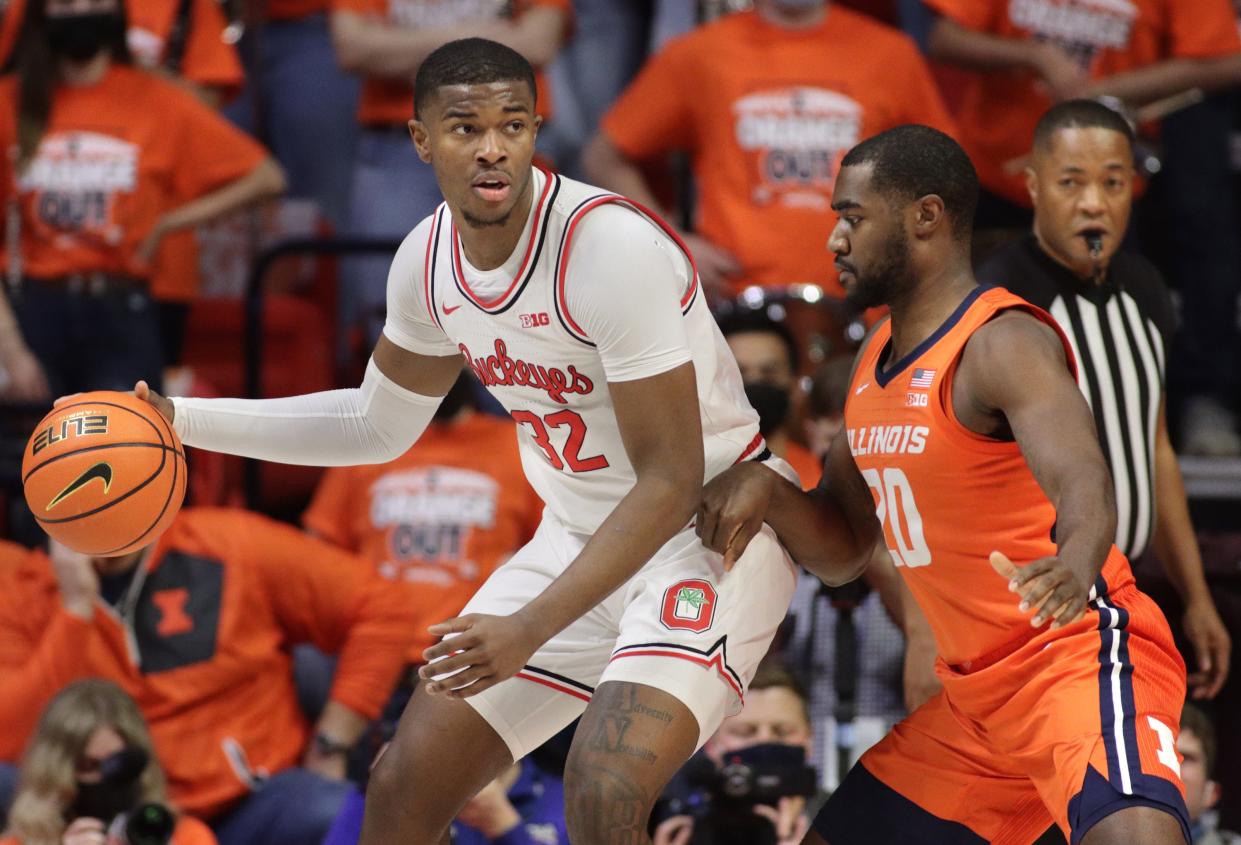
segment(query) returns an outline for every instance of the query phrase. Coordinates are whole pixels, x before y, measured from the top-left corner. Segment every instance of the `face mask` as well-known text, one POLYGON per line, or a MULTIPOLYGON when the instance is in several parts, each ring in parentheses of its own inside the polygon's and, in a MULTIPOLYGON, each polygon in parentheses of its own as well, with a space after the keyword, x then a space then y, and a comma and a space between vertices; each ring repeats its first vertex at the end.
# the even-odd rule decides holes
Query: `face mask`
POLYGON ((85 817, 96 818, 108 824, 117 816, 132 809, 140 802, 140 777, 148 762, 148 757, 141 749, 131 748, 116 753, 105 760, 101 768, 102 780, 94 783, 77 783, 77 796, 71 812, 71 818, 85 817))
POLYGON ((751 405, 759 415, 760 433, 766 437, 781 427, 788 415, 790 400, 788 392, 780 387, 764 382, 746 382, 744 386, 745 393, 751 405))
POLYGON ((47 33, 50 46, 54 52, 74 61, 85 61, 92 58, 114 39, 117 32, 125 26, 122 17, 114 12, 99 12, 61 17, 48 17, 47 22, 47 33))

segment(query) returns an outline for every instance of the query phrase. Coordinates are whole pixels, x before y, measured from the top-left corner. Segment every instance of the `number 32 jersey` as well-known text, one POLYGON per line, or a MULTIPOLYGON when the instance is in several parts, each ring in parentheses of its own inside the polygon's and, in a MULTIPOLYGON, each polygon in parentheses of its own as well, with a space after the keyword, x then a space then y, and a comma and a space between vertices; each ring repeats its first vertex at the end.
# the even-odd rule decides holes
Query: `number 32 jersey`
MULTIPOLYGON (((952 381, 962 353, 972 333, 1005 309, 1022 309, 1056 328, 1053 318, 1003 289, 979 287, 973 290, 942 326, 901 361, 886 361, 891 334, 889 321, 877 328, 858 362, 845 409, 846 436, 856 465, 870 488, 891 555, 934 630, 941 658, 966 672, 992 661, 1036 634, 1016 597, 988 563, 991 551, 1000 550, 1018 565, 1058 553, 1053 537, 1056 510, 1035 479, 1017 443, 999 441, 971 432, 958 421, 952 407, 952 381)), ((1128 562, 1113 545, 1101 574, 1111 590, 1133 581, 1128 562)), ((1072 351, 1065 342, 1066 356, 1072 362, 1072 351)))
POLYGON ((483 272, 468 265, 451 211, 443 204, 409 234, 396 255, 388 281, 388 313, 384 333, 395 344, 419 354, 459 355, 517 422, 524 473, 551 513, 573 532, 592 533, 633 485, 636 479, 622 442, 608 384, 653 376, 693 361, 708 478, 765 449, 756 415, 746 400, 738 368, 706 305, 690 257, 664 224, 643 209, 616 195, 537 169, 533 171, 532 210, 514 254, 499 268, 483 272))

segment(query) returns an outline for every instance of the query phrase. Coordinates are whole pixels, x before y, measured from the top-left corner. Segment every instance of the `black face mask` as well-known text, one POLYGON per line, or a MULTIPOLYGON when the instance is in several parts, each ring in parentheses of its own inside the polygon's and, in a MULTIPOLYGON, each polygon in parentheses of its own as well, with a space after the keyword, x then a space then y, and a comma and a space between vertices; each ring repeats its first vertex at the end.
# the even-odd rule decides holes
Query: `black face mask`
POLYGON ((47 34, 50 46, 54 52, 71 60, 81 62, 92 58, 116 39, 117 33, 123 31, 125 24, 123 16, 115 12, 97 12, 86 14, 47 18, 47 34))
POLYGON ((780 428, 787 418, 790 404, 790 396, 786 390, 766 382, 745 382, 744 389, 748 400, 759 416, 760 433, 765 437, 780 428))
POLYGON ((102 779, 95 783, 77 783, 77 796, 69 818, 88 817, 98 819, 107 824, 119 815, 132 809, 140 802, 140 777, 148 762, 147 754, 139 748, 129 748, 110 756, 101 766, 102 779))

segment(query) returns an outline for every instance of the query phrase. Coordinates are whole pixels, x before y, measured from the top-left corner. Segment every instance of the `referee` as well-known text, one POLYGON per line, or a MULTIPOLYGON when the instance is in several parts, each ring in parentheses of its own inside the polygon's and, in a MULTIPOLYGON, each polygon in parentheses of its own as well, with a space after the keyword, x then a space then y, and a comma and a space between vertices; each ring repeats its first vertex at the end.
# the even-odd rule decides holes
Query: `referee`
POLYGON ((984 265, 978 275, 982 282, 1003 286, 1051 313, 1069 338, 1077 359, 1080 387, 1090 405, 1115 485, 1118 517, 1116 544, 1132 561, 1151 544, 1186 607, 1182 626, 1196 653, 1198 672, 1189 676, 1194 698, 1212 698, 1226 682, 1231 642, 1210 596, 1189 514, 1181 473, 1166 427, 1165 402, 1166 356, 1174 330, 1174 316, 1168 292, 1157 270, 1143 257, 1118 251, 1130 217, 1133 194, 1133 130, 1123 116, 1095 101, 1075 100, 1054 105, 1038 122, 1026 178, 1035 213, 1032 234, 1007 246, 984 265))

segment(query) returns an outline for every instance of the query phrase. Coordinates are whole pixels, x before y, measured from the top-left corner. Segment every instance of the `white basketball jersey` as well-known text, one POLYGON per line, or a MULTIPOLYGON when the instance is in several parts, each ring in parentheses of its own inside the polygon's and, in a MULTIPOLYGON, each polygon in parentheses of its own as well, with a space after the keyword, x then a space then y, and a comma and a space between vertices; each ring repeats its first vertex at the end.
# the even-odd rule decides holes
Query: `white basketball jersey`
MULTIPOLYGON (((738 461, 765 451, 757 416, 746 400, 739 370, 708 309, 689 255, 663 221, 628 200, 585 184, 535 170, 535 202, 528 240, 518 246, 526 258, 506 289, 488 299, 471 289, 464 275, 460 241, 448 207, 442 204, 431 218, 420 275, 431 319, 461 351, 477 377, 517 421, 521 456, 528 479, 552 513, 571 530, 591 534, 635 483, 635 474, 624 450, 599 353, 566 308, 563 289, 569 261, 573 259, 573 234, 576 223, 598 206, 615 202, 644 217, 685 261, 676 281, 696 376, 708 480, 738 461)), ((618 240, 610 261, 625 262, 626 244, 618 240)), ((574 265, 575 276, 590 269, 574 265)))

